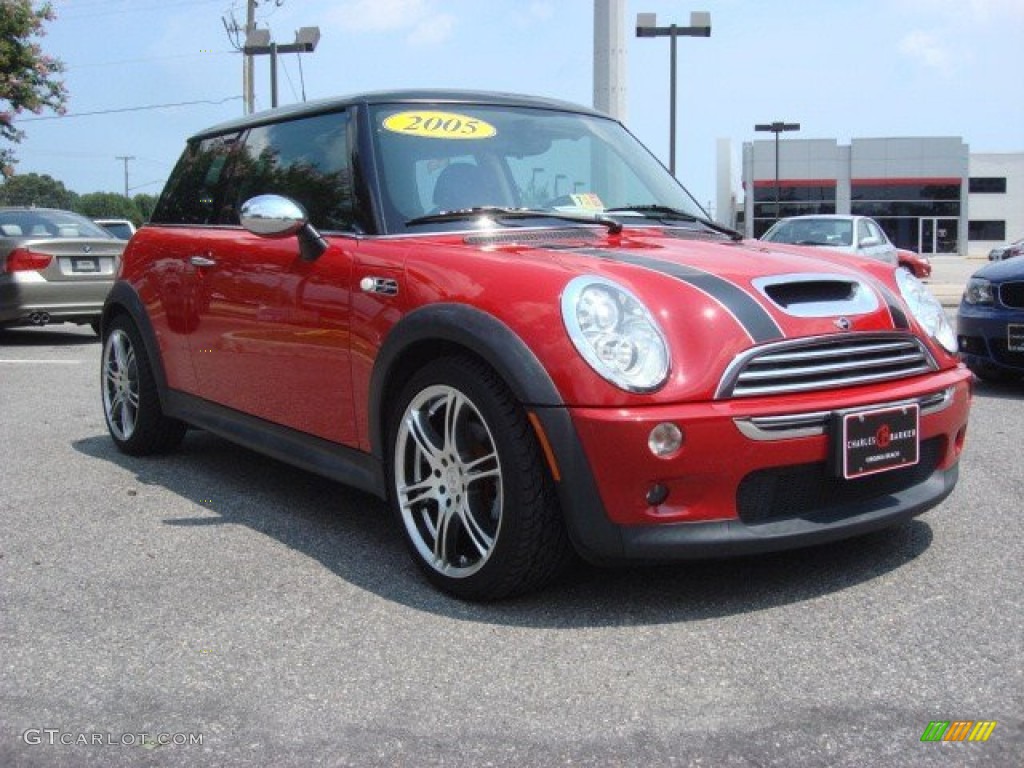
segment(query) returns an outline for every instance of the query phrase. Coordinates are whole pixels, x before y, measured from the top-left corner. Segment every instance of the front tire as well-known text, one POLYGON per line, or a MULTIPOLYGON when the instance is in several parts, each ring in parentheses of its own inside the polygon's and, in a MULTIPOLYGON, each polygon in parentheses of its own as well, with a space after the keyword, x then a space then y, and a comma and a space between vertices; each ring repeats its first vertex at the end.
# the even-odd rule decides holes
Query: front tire
POLYGON ((395 412, 401 415, 390 425, 388 466, 390 502, 414 559, 430 581, 443 590, 463 599, 493 600, 536 589, 554 577, 569 557, 569 543, 550 476, 521 405, 491 368, 463 356, 436 360, 415 374, 401 392, 395 412))
POLYGON ((128 317, 121 315, 112 320, 103 343, 101 377, 102 399, 106 422, 112 439, 122 452, 132 455, 144 455, 168 452, 179 445, 186 431, 186 424, 163 414, 151 365, 137 329, 128 317))

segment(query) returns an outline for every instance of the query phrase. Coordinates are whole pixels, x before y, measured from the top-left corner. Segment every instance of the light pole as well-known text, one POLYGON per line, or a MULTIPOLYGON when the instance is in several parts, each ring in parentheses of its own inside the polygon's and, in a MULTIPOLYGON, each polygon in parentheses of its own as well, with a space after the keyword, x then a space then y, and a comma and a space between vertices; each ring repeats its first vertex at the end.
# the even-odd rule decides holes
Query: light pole
POLYGON ((779 160, 779 143, 780 133, 786 131, 796 131, 800 130, 800 123, 787 123, 780 121, 776 121, 768 124, 755 124, 755 131, 762 132, 773 132, 775 135, 775 219, 777 222, 780 218, 780 183, 779 160))
POLYGON ((271 105, 273 109, 278 106, 277 85, 277 55, 283 53, 298 53, 314 51, 320 37, 320 27, 302 27, 296 32, 295 43, 286 45, 279 45, 271 41, 269 30, 257 29, 250 32, 247 36, 243 52, 247 56, 270 54, 271 58, 271 105))
POLYGON ((658 27, 655 13, 637 13, 636 37, 650 37, 669 36, 671 41, 670 52, 670 143, 669 166, 670 173, 674 176, 676 168, 676 74, 677 50, 676 41, 678 36, 711 37, 711 17, 709 12, 691 12, 690 26, 682 27, 672 24, 666 27, 658 27))

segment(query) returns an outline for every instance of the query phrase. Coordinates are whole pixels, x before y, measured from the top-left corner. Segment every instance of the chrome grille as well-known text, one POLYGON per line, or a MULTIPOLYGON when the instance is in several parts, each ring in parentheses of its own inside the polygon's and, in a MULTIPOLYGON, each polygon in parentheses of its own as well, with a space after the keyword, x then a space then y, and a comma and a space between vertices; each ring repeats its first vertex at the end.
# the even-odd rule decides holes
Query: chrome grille
POLYGON ((793 393, 837 388, 909 377, 937 369, 935 361, 919 339, 909 334, 888 333, 884 334, 851 334, 786 341, 755 348, 740 356, 730 365, 722 379, 716 394, 717 399, 793 393))

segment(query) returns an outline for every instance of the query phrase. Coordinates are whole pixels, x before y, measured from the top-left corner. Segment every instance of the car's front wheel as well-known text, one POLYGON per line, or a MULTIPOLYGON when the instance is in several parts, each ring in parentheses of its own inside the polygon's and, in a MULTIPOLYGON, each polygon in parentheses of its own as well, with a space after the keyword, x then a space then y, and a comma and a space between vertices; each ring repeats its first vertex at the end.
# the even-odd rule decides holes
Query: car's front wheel
POLYGON ((175 419, 167 417, 162 410, 151 365, 137 329, 128 317, 121 315, 113 318, 103 344, 101 377, 102 399, 106 422, 112 438, 119 449, 131 455, 144 455, 169 451, 180 443, 186 431, 186 425, 175 419))
POLYGON ((521 405, 495 373, 483 364, 465 357, 440 358, 415 374, 401 392, 390 434, 389 478, 391 503, 416 562, 435 585, 461 598, 481 600, 497 599, 536 588, 553 578, 569 555, 568 539, 549 473, 521 405))

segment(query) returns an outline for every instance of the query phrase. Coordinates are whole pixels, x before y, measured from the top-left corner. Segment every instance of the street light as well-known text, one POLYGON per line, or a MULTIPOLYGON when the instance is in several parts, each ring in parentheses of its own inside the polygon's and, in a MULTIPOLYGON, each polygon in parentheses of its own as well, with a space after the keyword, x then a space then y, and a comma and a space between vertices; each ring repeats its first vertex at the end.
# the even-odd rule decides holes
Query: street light
POLYGON ((655 13, 637 13, 636 31, 637 37, 650 37, 669 36, 671 40, 670 69, 670 142, 669 169, 671 174, 675 176, 676 138, 676 70, 677 54, 676 41, 678 36, 711 37, 711 17, 709 12, 690 12, 690 26, 682 27, 673 24, 666 27, 658 27, 655 13))
POLYGON ((269 54, 271 58, 271 106, 275 109, 278 105, 277 70, 277 54, 282 53, 293 53, 314 52, 320 38, 320 27, 302 27, 296 33, 294 44, 279 45, 271 41, 269 29, 254 29, 248 33, 243 51, 248 56, 269 54))
POLYGON ((768 124, 755 124, 755 131, 762 132, 773 132, 775 135, 775 219, 777 222, 780 218, 780 184, 779 161, 779 136, 781 132, 788 131, 796 131, 800 130, 800 123, 787 123, 780 121, 776 121, 768 124))

